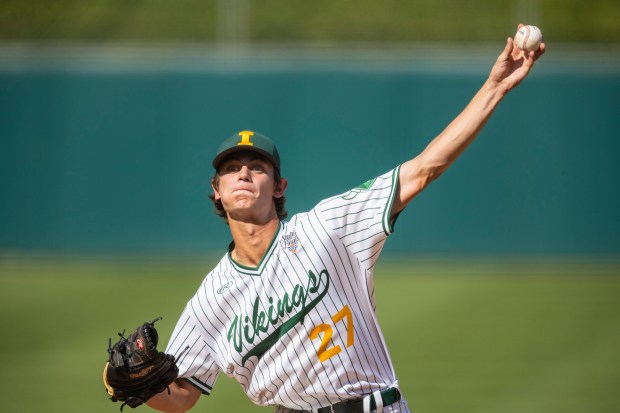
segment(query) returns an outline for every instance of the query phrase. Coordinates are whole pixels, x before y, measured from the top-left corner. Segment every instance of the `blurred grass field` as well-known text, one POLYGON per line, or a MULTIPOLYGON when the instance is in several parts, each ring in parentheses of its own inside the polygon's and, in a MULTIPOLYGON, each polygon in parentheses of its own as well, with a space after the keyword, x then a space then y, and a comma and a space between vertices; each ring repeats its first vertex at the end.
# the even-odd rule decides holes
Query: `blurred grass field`
POLYGON ((34 0, 4 0, 0 9, 0 40, 23 40, 148 41, 193 41, 242 40, 254 42, 425 42, 474 42, 497 41, 498 33, 513 34, 505 31, 520 22, 542 25, 545 36, 556 44, 565 42, 614 44, 620 41, 620 3, 616 0, 513 0, 505 1, 483 0, 437 0, 430 2, 399 0, 382 1, 366 0, 345 1, 315 0, 311 2, 284 0, 185 0, 174 2, 158 0, 128 2, 120 0, 49 0, 46 8, 34 0))
MULTIPOLYGON (((582 412, 597 413, 616 412, 620 403, 620 264, 616 262, 555 261, 459 261, 419 260, 412 258, 400 261, 385 259, 376 272, 378 315, 392 355, 401 386, 413 411, 429 413, 506 412, 582 412)), ((180 310, 215 260, 209 259, 65 259, 0 255, 0 316, 4 330, 2 342, 0 384, 3 390, 1 412, 115 412, 121 406, 108 402, 100 379, 109 337, 161 314, 165 319, 158 324, 163 344, 167 341, 180 310)), ((193 411, 240 412, 262 412, 274 410, 252 406, 237 384, 221 375, 212 396, 203 397, 193 411)))

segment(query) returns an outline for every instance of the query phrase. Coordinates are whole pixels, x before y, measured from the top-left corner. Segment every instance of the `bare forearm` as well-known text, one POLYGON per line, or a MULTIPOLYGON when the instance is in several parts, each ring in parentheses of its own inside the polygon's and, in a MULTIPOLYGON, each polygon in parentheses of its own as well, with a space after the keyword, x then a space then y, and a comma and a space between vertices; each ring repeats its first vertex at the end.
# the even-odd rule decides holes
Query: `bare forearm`
POLYGON ((422 153, 401 166, 400 176, 399 195, 395 201, 394 213, 398 212, 428 185, 442 174, 473 141, 484 126, 505 94, 494 82, 488 80, 480 89, 461 113, 435 138, 430 142, 422 153))
POLYGON ((544 42, 536 52, 524 52, 514 47, 512 39, 508 38, 505 47, 492 68, 488 79, 461 113, 434 139, 430 143, 422 153, 411 160, 401 165, 399 180, 398 192, 392 207, 392 217, 398 213, 418 194, 431 182, 439 177, 473 141, 484 126, 504 96, 518 85, 528 74, 537 59, 541 57, 545 51, 544 42))
POLYGON ((431 181, 435 179, 445 171, 454 161, 473 141, 489 119, 504 95, 493 82, 487 81, 465 108, 426 148, 418 157, 418 162, 428 169, 429 177, 431 181))
POLYGON ((169 386, 170 393, 166 390, 154 396, 146 402, 148 406, 156 410, 167 413, 183 413, 188 411, 194 406, 201 394, 200 391, 184 380, 177 380, 169 386))
POLYGON ((424 165, 431 169, 430 181, 441 175, 454 160, 467 148, 487 122, 501 100, 526 77, 536 61, 545 52, 545 45, 541 44, 540 49, 536 52, 524 52, 514 47, 513 41, 509 38, 503 51, 496 61, 486 82, 466 107, 446 128, 443 132, 434 139, 420 155, 424 165))

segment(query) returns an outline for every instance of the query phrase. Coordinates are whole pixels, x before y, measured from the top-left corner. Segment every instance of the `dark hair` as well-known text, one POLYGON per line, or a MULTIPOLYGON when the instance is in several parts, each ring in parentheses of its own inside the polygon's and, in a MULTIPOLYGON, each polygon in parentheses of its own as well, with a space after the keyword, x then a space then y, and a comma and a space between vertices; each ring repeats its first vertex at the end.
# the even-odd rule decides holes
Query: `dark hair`
MULTIPOLYGON (((276 209, 277 215, 280 221, 284 219, 289 215, 285 207, 286 198, 283 194, 280 198, 273 197, 276 209)), ((210 194, 209 197, 214 205, 214 211, 218 216, 222 218, 228 222, 227 215, 225 210, 222 204, 221 200, 216 200, 214 194, 210 194)), ((274 173, 274 183, 275 187, 280 187, 282 182, 282 178, 278 170, 274 167, 273 169, 274 173)), ((216 171, 212 179, 217 187, 219 184, 219 178, 220 176, 217 171, 216 171)))

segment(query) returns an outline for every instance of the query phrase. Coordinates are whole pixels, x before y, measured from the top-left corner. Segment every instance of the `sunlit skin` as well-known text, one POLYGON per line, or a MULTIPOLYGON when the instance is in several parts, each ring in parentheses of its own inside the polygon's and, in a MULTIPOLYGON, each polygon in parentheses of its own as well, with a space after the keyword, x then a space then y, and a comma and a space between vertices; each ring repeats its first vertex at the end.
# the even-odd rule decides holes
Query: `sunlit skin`
POLYGON ((278 198, 282 197, 287 186, 287 180, 283 178, 279 186, 275 185, 274 174, 274 166, 268 161, 261 158, 250 152, 239 152, 225 159, 219 166, 218 170, 219 180, 212 181, 215 200, 221 201, 226 212, 230 228, 235 244, 235 248, 232 252, 232 258, 240 264, 253 267, 258 265, 264 252, 267 248, 279 226, 279 222, 273 198, 278 198))
MULTIPOLYGON (((536 61, 544 54, 546 47, 544 42, 536 52, 532 51, 528 52, 520 50, 514 43, 512 38, 508 38, 504 49, 496 61, 487 80, 463 111, 433 140, 429 144, 421 154, 402 164, 399 176, 399 185, 390 216, 394 218, 416 196, 443 173, 472 142, 486 123, 502 99, 526 77, 536 61)), ((524 26, 519 23, 518 28, 524 26)))
MULTIPOLYGON (((460 114, 418 155, 401 165, 398 185, 391 213, 393 218, 431 182, 439 177, 467 147, 486 123, 501 100, 526 77, 536 60, 542 56, 546 47, 543 43, 536 52, 524 52, 515 46, 512 38, 508 38, 504 49, 495 63, 486 82, 460 114)), ((241 152, 221 163, 219 171, 221 175, 218 182, 212 182, 215 198, 221 201, 226 211, 235 246, 231 257, 242 265, 257 267, 279 226, 273 197, 282 197, 288 183, 283 178, 281 186, 275 187, 273 165, 249 153, 241 152)), ((194 406, 201 394, 200 390, 183 380, 178 380, 170 385, 169 392, 163 391, 146 402, 149 406, 160 411, 172 413, 184 413, 194 406)))

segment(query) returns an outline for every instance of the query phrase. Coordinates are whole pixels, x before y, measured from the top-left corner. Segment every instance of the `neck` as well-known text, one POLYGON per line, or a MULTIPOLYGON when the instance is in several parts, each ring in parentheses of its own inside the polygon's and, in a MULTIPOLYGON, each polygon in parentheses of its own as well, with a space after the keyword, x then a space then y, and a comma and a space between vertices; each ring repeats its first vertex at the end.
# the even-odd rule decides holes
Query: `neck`
POLYGON ((229 221, 231 233, 235 244, 235 248, 231 253, 232 258, 238 263, 244 266, 251 267, 257 267, 261 261, 275 235, 279 228, 279 219, 276 217, 263 224, 259 224, 237 221, 229 221))

